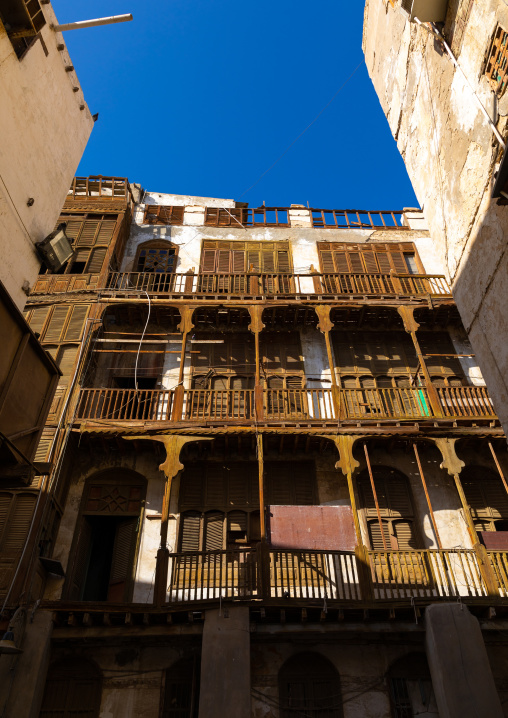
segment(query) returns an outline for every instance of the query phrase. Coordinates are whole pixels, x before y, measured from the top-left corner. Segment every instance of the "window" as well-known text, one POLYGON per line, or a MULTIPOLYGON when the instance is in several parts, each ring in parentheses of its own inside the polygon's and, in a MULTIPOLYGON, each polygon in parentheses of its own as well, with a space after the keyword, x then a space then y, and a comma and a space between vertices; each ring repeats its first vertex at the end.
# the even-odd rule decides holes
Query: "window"
MULTIPOLYGON (((413 506, 409 484, 405 476, 396 470, 385 467, 372 467, 376 491, 387 550, 412 550, 420 547, 413 506)), ((370 546, 372 550, 384 551, 383 541, 369 475, 365 470, 358 476, 358 487, 360 499, 360 508, 366 521, 370 546)))
POLYGON ((132 587, 141 513, 144 502, 146 482, 142 477, 128 470, 111 470, 87 482, 82 502, 82 508, 78 531, 73 552, 73 561, 68 582, 68 598, 72 600, 125 602, 129 599, 132 587))
POLYGON ((200 675, 200 657, 196 655, 190 658, 181 660, 165 671, 163 693, 163 705, 162 718, 198 718, 200 675))
POLYGON ((143 224, 160 225, 183 225, 184 206, 149 205, 146 205, 143 220, 143 224))
MULTIPOLYGON (((74 255, 59 273, 68 274, 80 274, 84 273, 99 274, 102 270, 107 251, 115 234, 117 224, 118 214, 87 214, 78 216, 74 215, 62 215, 58 223, 66 223, 65 233, 69 239, 74 250, 74 255)), ((50 270, 46 268, 45 273, 49 274, 50 270)))
POLYGON ((507 44, 508 35, 507 31, 498 24, 494 33, 491 43, 486 63, 485 72, 493 89, 499 97, 504 93, 507 84, 508 62, 508 42, 507 44))
POLYGON ((343 714, 340 680, 336 670, 329 660, 318 654, 309 652, 298 654, 289 659, 282 667, 279 672, 279 691, 280 713, 281 718, 325 718, 342 718, 343 714))
POLYGON ((392 271, 399 274, 406 274, 423 273, 423 268, 412 243, 387 244, 355 244, 332 242, 317 242, 320 258, 321 272, 326 273, 349 273, 364 274, 377 273, 388 274, 392 271))
POLYGON ((177 255, 177 247, 168 242, 152 241, 141 245, 138 249, 135 262, 135 272, 141 272, 171 273, 175 270, 177 255))
POLYGON ((390 669, 388 673, 388 682, 392 712, 392 718, 416 718, 416 716, 424 716, 428 718, 439 715, 433 690, 429 668, 425 654, 415 653, 400 658, 390 669))
POLYGON ((287 273, 291 272, 291 266, 289 242, 251 242, 229 241, 215 241, 205 240, 203 244, 200 271, 204 273, 241 273, 248 272, 251 268, 254 272, 271 273, 287 273))
MULTIPOLYGON (((256 462, 238 461, 225 464, 212 462, 196 462, 187 464, 181 478, 179 508, 181 513, 179 546, 181 551, 217 550, 251 545, 260 540, 259 507, 259 489, 258 466, 256 462)), ((267 461, 265 465, 265 488, 267 504, 288 505, 311 505, 315 503, 315 464, 310 461, 297 462, 267 461)))
POLYGON ((23 549, 24 543, 29 530, 37 498, 36 494, 25 492, 0 492, 0 554, 2 558, 2 569, 0 573, 0 596, 4 596, 9 587, 12 576, 23 549))
POLYGON ((25 52, 34 42, 37 34, 46 23, 42 10, 40 6, 39 0, 31 0, 27 1, 19 0, 10 0, 10 2, 3 2, 0 11, 0 18, 10 39, 17 57, 21 59, 25 52))
POLYGON ((467 502, 477 531, 508 531, 508 495, 499 476, 489 469, 479 466, 464 468, 461 479, 467 502))
POLYGON ((78 715, 82 718, 98 718, 100 708, 102 685, 102 676, 96 665, 90 661, 82 658, 67 657, 61 661, 50 666, 47 677, 44 695, 40 714, 40 718, 53 718, 57 716, 61 718, 74 718, 78 715))

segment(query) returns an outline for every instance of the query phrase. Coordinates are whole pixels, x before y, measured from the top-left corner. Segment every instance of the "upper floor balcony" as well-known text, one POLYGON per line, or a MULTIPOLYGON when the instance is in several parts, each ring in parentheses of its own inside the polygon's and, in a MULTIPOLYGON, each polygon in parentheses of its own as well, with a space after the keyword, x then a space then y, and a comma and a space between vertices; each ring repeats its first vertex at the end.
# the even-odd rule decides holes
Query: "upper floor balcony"
MULTIPOLYGON (((199 298, 223 300, 227 299, 286 300, 316 299, 323 300, 337 300, 353 298, 366 298, 370 299, 399 298, 419 300, 451 298, 452 294, 446 278, 441 275, 398 273, 325 273, 313 272, 305 274, 287 273, 252 272, 230 273, 203 272, 197 273, 115 272, 109 274, 106 288, 111 295, 128 299, 145 294, 158 298, 187 299, 199 298)), ((46 291, 53 291, 50 286, 46 291)))
POLYGON ((168 422, 204 426, 229 424, 302 425, 307 426, 336 425, 338 421, 371 424, 382 422, 418 422, 435 419, 496 421, 496 415, 486 387, 476 386, 436 386, 439 407, 432 407, 426 386, 412 387, 401 387, 357 389, 338 388, 332 389, 242 389, 220 390, 209 389, 145 390, 105 388, 86 388, 81 390, 76 416, 76 422, 86 421, 103 423, 136 422, 155 425, 168 422))

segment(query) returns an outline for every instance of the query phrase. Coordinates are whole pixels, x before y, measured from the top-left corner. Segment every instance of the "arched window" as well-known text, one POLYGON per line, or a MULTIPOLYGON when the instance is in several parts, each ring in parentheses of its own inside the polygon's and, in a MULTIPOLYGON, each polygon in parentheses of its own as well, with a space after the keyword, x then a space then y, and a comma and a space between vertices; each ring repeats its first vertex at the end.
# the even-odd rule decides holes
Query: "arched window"
POLYGON ((342 718, 343 714, 340 680, 338 673, 330 661, 319 654, 310 652, 298 654, 287 660, 279 672, 279 690, 280 718, 342 718))
MULTIPOLYGON (((411 550, 420 547, 419 534, 415 525, 415 517, 409 484, 405 476, 396 470, 385 467, 374 467, 372 469, 385 540, 387 550, 411 550)), ((358 486, 360 497, 360 507, 367 524, 370 547, 374 550, 383 550, 384 546, 375 502, 368 471, 363 471, 358 478, 358 486)))
POLYGON ((176 265, 178 250, 177 246, 169 242, 161 240, 151 240, 139 246, 137 252, 134 265, 137 272, 145 272, 170 273, 174 272, 176 265))
POLYGON ((465 495, 470 508, 472 517, 477 531, 508 531, 508 495, 500 477, 491 469, 479 466, 470 466, 463 470, 461 479, 465 495))
POLYGON ((163 691, 163 705, 162 718, 197 718, 199 705, 200 661, 200 657, 196 655, 187 659, 182 659, 165 671, 163 691))
POLYGON ((388 673, 388 681, 392 713, 392 718, 413 718, 417 716, 428 718, 439 715, 432 686, 431 678, 426 657, 424 653, 414 653, 405 656, 394 663, 388 673))
POLYGON ((68 598, 72 600, 121 602, 128 601, 132 592, 141 513, 143 508, 147 481, 135 472, 125 469, 115 469, 102 472, 92 477, 86 483, 82 501, 78 528, 73 547, 67 589, 68 598))
POLYGON ((99 715, 102 685, 102 676, 96 665, 87 659, 68 657, 51 666, 47 677, 44 696, 40 713, 40 718, 53 718, 57 716, 61 718, 76 718, 79 714, 79 718, 97 718, 99 715))

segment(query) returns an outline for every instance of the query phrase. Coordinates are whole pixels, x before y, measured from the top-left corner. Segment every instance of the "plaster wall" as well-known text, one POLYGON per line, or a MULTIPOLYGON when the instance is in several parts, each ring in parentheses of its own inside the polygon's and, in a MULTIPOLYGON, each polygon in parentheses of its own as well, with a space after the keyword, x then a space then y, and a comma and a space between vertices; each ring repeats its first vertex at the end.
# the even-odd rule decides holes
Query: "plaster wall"
POLYGON ((27 298, 21 287, 26 282, 32 286, 37 279, 40 263, 33 244, 42 240, 53 230, 93 126, 93 121, 74 70, 67 72, 65 68, 73 66, 61 34, 51 30, 50 23, 58 23, 50 4, 41 7, 47 21, 41 32, 44 47, 39 39, 32 45, 21 59, 17 58, 3 25, 0 23, 0 123, 2 130, 0 145, 0 251, 2 257, 0 278, 18 307, 22 309, 27 298), (26 206, 29 198, 34 198, 33 206, 26 206), (65 50, 56 49, 60 43, 65 50))
MULTIPOLYGON (((368 71, 427 220, 434 247, 444 271, 451 282, 455 300, 505 431, 508 427, 508 320, 505 309, 508 286, 508 245, 503 227, 506 223, 508 208, 491 199, 491 192, 500 157, 500 147, 477 104, 472 91, 447 55, 425 27, 407 21, 407 17, 400 9, 382 0, 366 0, 364 19, 363 46, 368 71)), ((508 28, 508 7, 500 0, 489 0, 481 3, 473 3, 461 43, 452 41, 452 50, 474 91, 498 127, 501 135, 505 135, 508 121, 508 98, 505 94, 498 102, 482 69, 496 23, 508 28)), ((444 32, 449 32, 461 2, 450 4, 444 32)))

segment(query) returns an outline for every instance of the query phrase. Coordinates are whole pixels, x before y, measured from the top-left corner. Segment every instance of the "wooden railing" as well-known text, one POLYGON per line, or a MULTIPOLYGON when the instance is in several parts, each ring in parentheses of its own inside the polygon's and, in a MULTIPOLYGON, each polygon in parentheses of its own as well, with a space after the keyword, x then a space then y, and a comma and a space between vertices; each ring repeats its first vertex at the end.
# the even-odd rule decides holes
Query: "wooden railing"
POLYGON ((146 292, 159 295, 181 295, 198 296, 205 295, 260 296, 331 296, 336 297, 359 296, 379 297, 392 296, 420 296, 451 297, 451 292, 445 277, 440 275, 380 274, 329 274, 309 273, 305 274, 248 272, 244 273, 198 273, 114 272, 109 275, 106 289, 119 292, 146 292))
POLYGON ((472 386, 452 386, 448 387, 436 387, 443 410, 445 416, 458 417, 494 417, 496 416, 490 396, 486 387, 472 386))
POLYGON ((410 597, 422 597, 431 599, 461 597, 483 597, 487 595, 487 590, 483 579, 475 551, 462 549, 447 550, 376 551, 368 551, 375 599, 402 599, 410 597))
POLYGON ((170 603, 183 603, 232 599, 255 599, 275 603, 283 603, 293 601, 321 605, 325 602, 352 603, 363 601, 431 601, 458 599, 500 599, 508 597, 508 551, 488 551, 494 583, 490 594, 476 551, 472 549, 435 549, 400 551, 366 551, 367 565, 363 564, 353 552, 285 549, 274 549, 258 544, 257 548, 175 553, 170 555, 168 598, 170 603))
POLYGON ((171 554, 168 593, 170 602, 183 602, 226 599, 227 598, 251 598, 258 595, 258 562, 256 550, 246 548, 220 551, 184 552, 171 554))
MULTIPOLYGON (((262 407, 255 413, 255 392, 251 389, 219 390, 190 389, 182 391, 180 404, 175 401, 175 392, 161 389, 153 390, 116 389, 112 388, 82 389, 76 416, 77 420, 126 421, 180 421, 199 422, 234 421, 317 422, 335 422, 340 417, 341 421, 406 420, 420 420, 435 417, 425 387, 411 388, 393 387, 382 389, 337 389, 335 399, 331 389, 264 389, 262 407)), ((487 390, 483 387, 437 387, 445 418, 473 418, 496 419, 487 390)))

